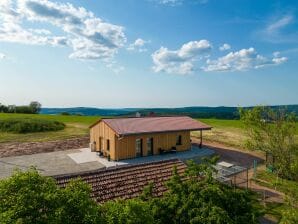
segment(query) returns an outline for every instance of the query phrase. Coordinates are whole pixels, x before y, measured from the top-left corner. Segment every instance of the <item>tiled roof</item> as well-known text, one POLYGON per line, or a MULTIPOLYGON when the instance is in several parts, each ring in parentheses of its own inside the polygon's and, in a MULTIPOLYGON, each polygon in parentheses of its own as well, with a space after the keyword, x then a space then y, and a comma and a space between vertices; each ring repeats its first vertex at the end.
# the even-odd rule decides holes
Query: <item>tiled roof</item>
POLYGON ((111 128, 119 135, 123 135, 138 134, 145 133, 164 132, 192 130, 210 130, 211 127, 201 122, 186 116, 173 116, 171 117, 152 117, 130 118, 122 118, 106 119, 102 119, 103 123, 104 122, 111 128))
POLYGON ((87 172, 79 174, 73 174, 53 177, 56 179, 58 186, 65 187, 71 179, 79 177, 84 181, 91 185, 92 189, 91 197, 99 203, 118 198, 127 199, 136 197, 142 193, 144 187, 153 181, 153 195, 160 196, 168 189, 165 187, 165 183, 172 175, 173 169, 176 165, 178 174, 184 173, 186 166, 183 162, 177 159, 172 160, 162 161, 157 162, 119 167, 114 168, 87 172))

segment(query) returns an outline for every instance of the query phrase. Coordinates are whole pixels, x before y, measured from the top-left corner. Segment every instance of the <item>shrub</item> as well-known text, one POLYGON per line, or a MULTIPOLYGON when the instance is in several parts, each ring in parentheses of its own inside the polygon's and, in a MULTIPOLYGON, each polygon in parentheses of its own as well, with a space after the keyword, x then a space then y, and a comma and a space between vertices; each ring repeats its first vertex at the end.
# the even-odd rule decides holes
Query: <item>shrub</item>
POLYGON ((70 113, 66 112, 62 112, 59 114, 64 115, 72 115, 70 113))
POLYGON ((57 121, 45 120, 42 119, 24 118, 21 119, 11 118, 12 119, 0 120, 0 131, 4 132, 23 133, 44 132, 49 131, 53 131, 62 130, 65 128, 65 124, 57 121))

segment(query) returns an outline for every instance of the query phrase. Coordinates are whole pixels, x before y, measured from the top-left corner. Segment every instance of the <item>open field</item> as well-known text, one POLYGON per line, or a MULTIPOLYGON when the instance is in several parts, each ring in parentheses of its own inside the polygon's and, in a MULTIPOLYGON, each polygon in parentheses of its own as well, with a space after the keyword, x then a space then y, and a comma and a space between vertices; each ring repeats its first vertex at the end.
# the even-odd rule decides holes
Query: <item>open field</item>
MULTIPOLYGON (((219 143, 228 146, 237 147, 242 149, 246 149, 244 143, 247 137, 242 122, 239 120, 233 120, 211 119, 197 119, 207 124, 212 126, 214 128, 210 131, 207 131, 203 132, 203 141, 206 141, 219 143)), ((296 123, 296 139, 298 142, 298 123, 296 123)), ((192 136, 196 137, 199 136, 199 132, 194 132, 193 131, 192 136)))
POLYGON ((42 142, 56 140, 61 140, 71 138, 84 136, 88 135, 88 126, 100 118, 99 116, 83 116, 61 115, 54 115, 32 114, 10 114, 0 113, 0 119, 17 118, 21 119, 22 118, 32 118, 49 120, 53 120, 63 122, 66 126, 65 130, 57 131, 45 132, 22 134, 17 134, 4 132, 0 132, 0 143, 9 142, 42 142))
MULTIPOLYGON (((243 127, 243 126, 240 120, 229 120, 209 119, 197 119, 213 127, 212 130, 203 132, 203 141, 214 142, 226 145, 227 146, 237 147, 244 148, 245 137, 245 133, 243 127)), ((192 136, 196 137, 199 136, 199 132, 192 132, 192 136)))
MULTIPOLYGON (((33 118, 50 120, 54 120, 62 122, 66 124, 66 128, 64 130, 52 132, 31 133, 27 134, 16 134, 10 133, 0 132, 0 143, 9 142, 42 142, 54 140, 61 140, 75 137, 79 137, 88 135, 88 126, 101 118, 98 116, 86 116, 64 115, 52 115, 38 114, 34 115, 30 114, 10 114, 0 113, 0 119, 17 118, 33 118)), ((213 127, 212 131, 205 131, 203 135, 204 140, 212 142, 217 142, 229 146, 239 147, 244 148, 245 134, 241 121, 237 120, 208 119, 207 119, 197 119, 213 127)), ((193 131, 192 135, 197 137, 199 133, 193 131)), ((297 125, 297 138, 298 136, 298 123, 297 125)))

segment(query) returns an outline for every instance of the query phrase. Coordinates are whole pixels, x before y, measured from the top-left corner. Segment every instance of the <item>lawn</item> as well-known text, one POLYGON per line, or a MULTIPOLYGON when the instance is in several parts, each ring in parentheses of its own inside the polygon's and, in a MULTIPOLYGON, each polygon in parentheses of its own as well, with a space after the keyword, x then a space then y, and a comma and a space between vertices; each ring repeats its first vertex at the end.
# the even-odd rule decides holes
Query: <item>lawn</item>
POLYGON ((17 134, 4 132, 0 132, 0 143, 11 142, 40 142, 54 140, 66 139, 75 137, 79 137, 88 135, 89 131, 88 126, 101 118, 98 116, 82 116, 62 115, 58 115, 28 114, 10 114, 0 113, 0 119, 17 118, 33 118, 40 119, 53 120, 63 122, 66 126, 65 130, 57 131, 45 132, 22 134, 17 134))
MULTIPOLYGON (((203 134, 203 140, 207 141, 220 143, 229 146, 244 148, 245 136, 245 132, 243 128, 242 122, 239 120, 230 120, 210 119, 196 119, 203 122, 213 127, 211 131, 204 131, 203 134)), ((192 136, 196 137, 199 136, 199 132, 192 132, 192 136)))

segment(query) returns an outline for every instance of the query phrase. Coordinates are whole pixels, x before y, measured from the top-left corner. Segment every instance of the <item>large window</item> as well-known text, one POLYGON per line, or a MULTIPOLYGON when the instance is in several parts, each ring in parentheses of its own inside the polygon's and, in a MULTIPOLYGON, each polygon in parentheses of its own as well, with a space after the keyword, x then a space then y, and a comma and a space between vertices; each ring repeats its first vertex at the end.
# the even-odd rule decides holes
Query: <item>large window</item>
POLYGON ((176 145, 182 145, 182 136, 180 135, 179 134, 176 138, 176 145))

